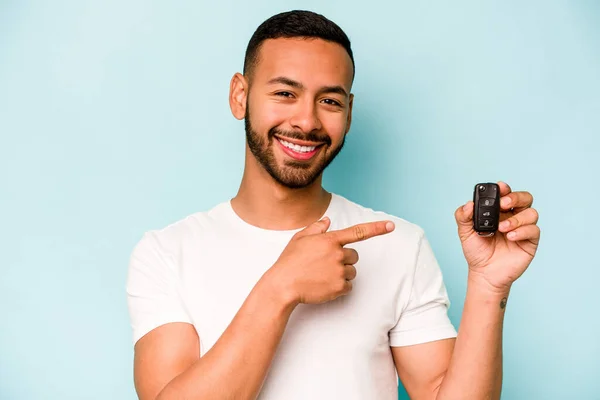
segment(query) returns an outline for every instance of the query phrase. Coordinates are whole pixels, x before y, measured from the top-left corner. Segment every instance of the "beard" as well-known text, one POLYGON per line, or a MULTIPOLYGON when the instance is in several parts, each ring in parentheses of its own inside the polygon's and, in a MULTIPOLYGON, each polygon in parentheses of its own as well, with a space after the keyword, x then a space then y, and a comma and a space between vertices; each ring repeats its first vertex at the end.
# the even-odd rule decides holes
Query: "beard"
POLYGON ((342 149, 345 142, 345 136, 336 148, 330 149, 331 140, 328 135, 311 132, 307 134, 303 134, 293 131, 284 131, 273 127, 268 131, 266 139, 253 129, 250 117, 249 108, 247 103, 244 125, 245 124, 246 139, 250 150, 256 159, 275 181, 288 188, 295 189, 305 188, 313 183, 336 157, 342 149), (293 139, 325 143, 320 146, 327 146, 325 150, 319 149, 317 154, 310 160, 303 162, 286 159, 280 166, 274 155, 275 135, 293 139))

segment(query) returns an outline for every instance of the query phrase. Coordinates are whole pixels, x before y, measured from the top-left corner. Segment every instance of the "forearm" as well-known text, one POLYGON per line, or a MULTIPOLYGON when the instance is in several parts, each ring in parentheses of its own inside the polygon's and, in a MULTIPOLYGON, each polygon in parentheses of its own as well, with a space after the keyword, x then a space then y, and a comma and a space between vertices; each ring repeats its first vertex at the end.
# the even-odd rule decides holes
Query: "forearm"
POLYGON ((502 380, 502 332, 506 301, 509 291, 493 291, 483 285, 473 277, 469 276, 467 291, 462 317, 453 353, 449 367, 442 382, 436 400, 457 399, 500 399, 502 380))
POLYGON ((158 396, 156 400, 179 399, 256 399, 286 327, 295 304, 281 297, 270 279, 265 275, 253 289, 227 328, 211 349, 187 370, 169 383, 158 396))

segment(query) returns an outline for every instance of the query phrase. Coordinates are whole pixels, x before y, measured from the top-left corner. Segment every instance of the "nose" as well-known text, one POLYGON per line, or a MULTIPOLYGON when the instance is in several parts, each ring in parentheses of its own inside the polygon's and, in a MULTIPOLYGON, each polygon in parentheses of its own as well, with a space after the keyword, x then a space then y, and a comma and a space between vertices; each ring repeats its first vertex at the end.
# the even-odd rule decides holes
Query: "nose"
POLYGON ((298 103, 294 114, 290 120, 290 125, 295 128, 305 133, 308 133, 316 130, 320 130, 322 126, 321 122, 317 114, 317 109, 313 101, 305 101, 300 103, 298 103))

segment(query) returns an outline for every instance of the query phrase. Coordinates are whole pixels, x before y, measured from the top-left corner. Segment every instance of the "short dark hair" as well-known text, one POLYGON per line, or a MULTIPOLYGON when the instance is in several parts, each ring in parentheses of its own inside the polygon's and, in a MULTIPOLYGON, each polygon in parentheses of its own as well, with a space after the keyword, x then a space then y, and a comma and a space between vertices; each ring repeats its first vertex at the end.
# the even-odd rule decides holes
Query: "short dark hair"
POLYGON ((268 39, 287 38, 317 38, 336 43, 341 45, 347 52, 352 62, 353 70, 353 79, 355 74, 355 65, 350 40, 343 30, 336 24, 322 15, 310 11, 298 10, 294 10, 275 15, 263 22, 256 30, 252 36, 248 44, 245 55, 243 73, 248 76, 251 75, 252 69, 258 64, 259 52, 262 42, 268 39))

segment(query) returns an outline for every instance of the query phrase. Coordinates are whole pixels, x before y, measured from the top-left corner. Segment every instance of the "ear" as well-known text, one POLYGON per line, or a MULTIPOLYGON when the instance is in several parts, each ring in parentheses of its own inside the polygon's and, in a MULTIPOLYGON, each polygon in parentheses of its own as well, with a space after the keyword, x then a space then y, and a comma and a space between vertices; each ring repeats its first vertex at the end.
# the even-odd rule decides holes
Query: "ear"
POLYGON ((246 111, 246 101, 248 93, 248 82, 244 76, 240 73, 236 73, 232 78, 230 84, 229 100, 230 108, 234 117, 239 120, 241 120, 245 117, 246 111))
POLYGON ((350 129, 351 124, 352 120, 352 111, 354 95, 351 93, 349 96, 349 106, 347 120, 347 125, 345 134, 347 134, 350 129))

